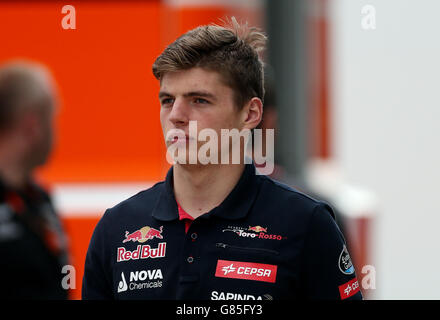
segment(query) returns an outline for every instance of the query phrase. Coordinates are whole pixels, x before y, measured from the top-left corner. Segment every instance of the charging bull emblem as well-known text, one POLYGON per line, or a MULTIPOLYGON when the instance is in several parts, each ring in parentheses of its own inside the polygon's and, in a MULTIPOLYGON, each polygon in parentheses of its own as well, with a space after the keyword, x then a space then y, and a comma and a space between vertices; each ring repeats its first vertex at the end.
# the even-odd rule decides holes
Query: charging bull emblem
POLYGON ((261 232, 267 232, 267 228, 264 228, 260 226, 253 226, 255 227, 249 226, 248 230, 251 231, 258 232, 256 233, 261 232))
POLYGON ((154 238, 163 239, 162 233, 163 229, 163 225, 158 229, 160 230, 146 226, 131 233, 130 234, 127 230, 125 234, 125 239, 121 242, 125 243, 130 241, 142 243, 154 238))

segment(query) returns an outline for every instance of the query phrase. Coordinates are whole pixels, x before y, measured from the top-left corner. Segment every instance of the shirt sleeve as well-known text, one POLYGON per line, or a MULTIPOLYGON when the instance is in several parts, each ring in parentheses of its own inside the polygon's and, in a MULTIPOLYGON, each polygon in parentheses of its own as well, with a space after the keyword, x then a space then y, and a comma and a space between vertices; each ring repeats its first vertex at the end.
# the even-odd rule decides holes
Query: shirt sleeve
POLYGON ((332 209, 326 204, 322 203, 317 206, 313 212, 304 245, 303 276, 303 291, 306 299, 337 300, 362 300, 362 295, 353 264, 347 249, 345 240, 335 221, 332 209))
POLYGON ((82 300, 103 300, 114 299, 111 282, 110 262, 109 259, 110 258, 108 245, 106 245, 105 239, 109 239, 105 237, 106 231, 106 214, 105 214, 98 223, 93 233, 88 249, 86 257, 82 287, 82 300))

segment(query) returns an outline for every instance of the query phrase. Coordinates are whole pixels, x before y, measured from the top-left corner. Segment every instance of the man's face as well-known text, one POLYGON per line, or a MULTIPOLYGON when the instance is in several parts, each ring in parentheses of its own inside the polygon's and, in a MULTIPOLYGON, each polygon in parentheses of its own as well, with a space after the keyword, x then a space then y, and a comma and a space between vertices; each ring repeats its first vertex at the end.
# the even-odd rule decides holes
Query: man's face
POLYGON ((30 110, 23 117, 22 121, 24 122, 22 135, 27 142, 27 157, 26 155, 27 165, 31 168, 45 164, 52 150, 54 134, 53 126, 54 118, 54 109, 52 105, 44 105, 35 110, 30 110))
MULTIPOLYGON (((189 130, 189 121, 197 121, 197 134, 204 129, 209 128, 214 130, 220 139, 221 133, 221 129, 231 129, 235 128, 239 130, 243 129, 243 113, 234 104, 234 95, 233 90, 221 81, 220 74, 214 71, 210 71, 200 68, 193 68, 191 69, 167 73, 162 77, 159 95, 160 104, 161 106, 160 117, 162 128, 166 143, 167 148, 177 141, 171 139, 167 140, 167 134, 172 130, 179 129, 185 132, 188 143, 190 139, 197 139, 197 136, 192 136, 189 130)), ((197 150, 198 150, 204 142, 197 142, 197 150)))

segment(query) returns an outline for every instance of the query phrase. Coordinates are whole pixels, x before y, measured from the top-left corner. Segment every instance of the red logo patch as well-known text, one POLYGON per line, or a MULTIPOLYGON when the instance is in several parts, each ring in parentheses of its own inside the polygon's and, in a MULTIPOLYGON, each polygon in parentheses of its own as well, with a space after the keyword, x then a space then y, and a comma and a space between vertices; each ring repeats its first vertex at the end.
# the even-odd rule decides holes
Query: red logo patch
POLYGON ((163 231, 163 226, 162 226, 158 229, 153 228, 148 226, 145 226, 140 229, 130 233, 127 230, 125 234, 125 239, 121 242, 125 243, 131 241, 136 242, 143 243, 151 239, 156 238, 163 239, 162 233, 163 231))
POLYGON ((339 286, 339 289, 341 300, 346 299, 356 294, 360 289, 359 284, 357 278, 355 278, 344 284, 339 286))
POLYGON ((222 260, 218 260, 215 276, 218 277, 240 279, 260 281, 267 282, 275 283, 276 280, 277 266, 275 265, 235 261, 222 260))

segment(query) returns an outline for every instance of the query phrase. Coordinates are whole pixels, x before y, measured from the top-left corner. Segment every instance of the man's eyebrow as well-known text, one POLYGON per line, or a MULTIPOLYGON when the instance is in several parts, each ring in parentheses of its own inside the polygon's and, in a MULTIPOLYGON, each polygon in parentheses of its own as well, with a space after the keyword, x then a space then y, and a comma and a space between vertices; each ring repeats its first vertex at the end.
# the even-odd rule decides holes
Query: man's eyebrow
POLYGON ((164 91, 160 91, 159 94, 159 98, 166 97, 172 97, 172 95, 164 91))
POLYGON ((193 96, 203 97, 214 100, 217 100, 215 95, 211 93, 204 91, 193 91, 184 94, 184 97, 195 97, 193 96))
MULTIPOLYGON (((215 95, 211 93, 204 91, 193 91, 183 94, 184 97, 195 97, 193 96, 203 97, 214 100, 217 100, 215 95)), ((169 93, 164 91, 160 91, 159 94, 159 98, 168 97, 173 97, 173 95, 169 93)))

